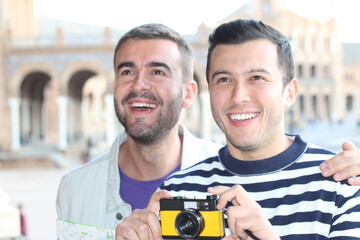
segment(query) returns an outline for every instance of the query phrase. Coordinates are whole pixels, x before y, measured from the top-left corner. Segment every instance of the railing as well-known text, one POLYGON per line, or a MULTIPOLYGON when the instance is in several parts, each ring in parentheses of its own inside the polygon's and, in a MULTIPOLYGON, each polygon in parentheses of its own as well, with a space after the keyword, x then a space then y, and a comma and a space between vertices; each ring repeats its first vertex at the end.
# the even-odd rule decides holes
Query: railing
POLYGON ((309 86, 307 85, 314 86, 335 86, 335 79, 331 78, 299 78, 300 84, 303 86, 309 86))
POLYGON ((119 37, 112 36, 107 38, 102 35, 82 36, 68 36, 64 37, 46 36, 22 38, 18 38, 9 40, 9 44, 11 48, 16 49, 39 48, 64 47, 69 47, 100 46, 104 46, 115 45, 117 42, 119 37))
MULTIPOLYGON (((33 37, 21 37, 10 39, 8 41, 10 47, 14 49, 40 48, 63 47, 74 47, 97 46, 115 46, 121 36, 122 36, 123 32, 118 31, 108 35, 104 33, 100 34, 65 35, 64 36, 58 35, 41 36, 33 37)), ((189 43, 193 44, 197 42, 197 35, 187 35, 184 36, 189 43)))

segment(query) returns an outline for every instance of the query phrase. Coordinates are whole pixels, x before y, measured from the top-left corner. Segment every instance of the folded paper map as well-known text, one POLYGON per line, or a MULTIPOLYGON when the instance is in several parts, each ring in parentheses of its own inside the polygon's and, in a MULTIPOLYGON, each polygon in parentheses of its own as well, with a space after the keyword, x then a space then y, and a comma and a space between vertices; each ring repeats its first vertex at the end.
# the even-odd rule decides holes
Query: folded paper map
POLYGON ((94 226, 77 223, 67 221, 63 220, 57 220, 57 240, 111 240, 115 240, 115 231, 112 229, 103 228, 94 226))

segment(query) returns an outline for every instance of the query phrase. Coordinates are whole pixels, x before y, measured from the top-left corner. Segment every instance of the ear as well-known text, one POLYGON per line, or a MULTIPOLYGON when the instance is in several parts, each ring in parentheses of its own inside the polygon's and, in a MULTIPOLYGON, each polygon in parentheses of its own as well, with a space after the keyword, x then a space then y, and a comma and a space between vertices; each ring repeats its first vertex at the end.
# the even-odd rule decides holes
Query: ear
POLYGON ((295 79, 292 79, 290 83, 285 87, 284 96, 284 105, 285 109, 287 109, 295 102, 299 89, 299 85, 298 80, 294 78, 295 79))
POLYGON ((183 89, 183 102, 182 106, 183 108, 187 108, 190 107, 194 100, 197 92, 197 83, 193 80, 190 81, 184 84, 183 89))

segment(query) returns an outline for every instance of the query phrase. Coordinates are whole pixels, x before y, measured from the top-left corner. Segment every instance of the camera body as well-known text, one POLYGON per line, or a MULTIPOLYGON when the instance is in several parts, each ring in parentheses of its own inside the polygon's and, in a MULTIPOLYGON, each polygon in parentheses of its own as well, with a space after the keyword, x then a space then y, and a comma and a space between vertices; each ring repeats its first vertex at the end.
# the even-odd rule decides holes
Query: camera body
POLYGON ((213 240, 223 238, 225 234, 225 230, 224 215, 222 211, 217 210, 216 206, 217 204, 217 195, 207 195, 206 199, 202 199, 179 197, 175 197, 168 199, 160 199, 160 217, 163 239, 202 239, 213 240))

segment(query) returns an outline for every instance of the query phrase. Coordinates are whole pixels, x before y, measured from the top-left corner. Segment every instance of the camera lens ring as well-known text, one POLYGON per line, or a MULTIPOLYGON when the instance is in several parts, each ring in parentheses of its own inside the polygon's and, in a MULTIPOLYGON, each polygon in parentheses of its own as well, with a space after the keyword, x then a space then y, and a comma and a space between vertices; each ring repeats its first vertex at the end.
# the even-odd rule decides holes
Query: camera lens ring
POLYGON ((176 216, 175 223, 175 227, 177 234, 183 238, 196 238, 200 235, 204 228, 204 219, 200 212, 199 211, 195 209, 189 208, 181 212, 176 216))

